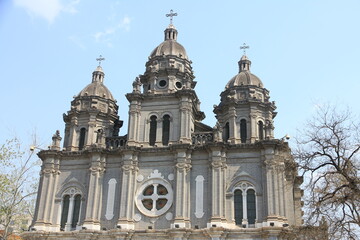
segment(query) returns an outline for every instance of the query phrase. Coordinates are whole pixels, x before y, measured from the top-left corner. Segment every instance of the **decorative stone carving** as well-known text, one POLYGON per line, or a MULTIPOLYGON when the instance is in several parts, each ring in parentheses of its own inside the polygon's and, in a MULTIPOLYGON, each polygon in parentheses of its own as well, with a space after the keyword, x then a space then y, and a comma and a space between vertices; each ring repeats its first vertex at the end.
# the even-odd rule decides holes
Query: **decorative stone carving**
POLYGON ((140 212, 149 217, 157 217, 163 214, 168 211, 171 206, 173 202, 173 192, 171 184, 167 182, 158 170, 154 170, 154 172, 150 175, 148 180, 141 185, 138 189, 136 193, 136 198, 135 203, 140 212))
POLYGON ((214 141, 217 142, 221 142, 222 140, 222 128, 219 122, 217 120, 216 124, 213 129, 214 141))
POLYGON ((168 180, 172 181, 173 179, 174 181, 174 174, 172 173, 171 172, 168 176, 168 180))
POLYGON ((132 86, 133 84, 133 93, 141 93, 141 86, 142 84, 140 80, 140 77, 136 77, 135 80, 134 79, 132 86))
POLYGON ((138 175, 136 179, 138 182, 142 182, 144 180, 144 176, 140 174, 141 175, 138 175))

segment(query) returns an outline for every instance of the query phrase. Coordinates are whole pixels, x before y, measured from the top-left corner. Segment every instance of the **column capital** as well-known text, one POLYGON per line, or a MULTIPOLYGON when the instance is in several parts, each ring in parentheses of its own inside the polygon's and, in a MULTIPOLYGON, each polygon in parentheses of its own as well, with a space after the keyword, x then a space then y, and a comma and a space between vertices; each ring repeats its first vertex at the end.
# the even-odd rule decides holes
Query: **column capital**
POLYGON ((101 166, 93 166, 89 168, 89 169, 91 173, 91 174, 95 175, 96 173, 103 174, 105 172, 105 168, 101 166))
POLYGON ((178 171, 184 171, 188 172, 191 168, 192 167, 190 163, 180 162, 175 165, 178 171))

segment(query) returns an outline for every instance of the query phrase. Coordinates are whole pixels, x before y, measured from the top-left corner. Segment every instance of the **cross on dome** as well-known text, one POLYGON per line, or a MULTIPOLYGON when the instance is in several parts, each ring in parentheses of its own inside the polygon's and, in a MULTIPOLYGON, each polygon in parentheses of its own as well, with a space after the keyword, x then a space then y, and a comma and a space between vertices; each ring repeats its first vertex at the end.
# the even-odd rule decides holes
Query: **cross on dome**
POLYGON ((101 66, 101 61, 104 61, 105 60, 104 56, 103 58, 101 54, 98 59, 97 57, 96 60, 97 61, 99 61, 99 66, 101 66))
POLYGON ((166 17, 170 17, 170 25, 172 25, 173 17, 173 16, 177 16, 177 13, 173 13, 173 10, 171 9, 169 14, 166 14, 166 17))
POLYGON ((243 46, 240 46, 240 49, 243 49, 244 55, 246 55, 246 49, 250 49, 249 48, 248 44, 247 46, 246 43, 243 43, 243 46))

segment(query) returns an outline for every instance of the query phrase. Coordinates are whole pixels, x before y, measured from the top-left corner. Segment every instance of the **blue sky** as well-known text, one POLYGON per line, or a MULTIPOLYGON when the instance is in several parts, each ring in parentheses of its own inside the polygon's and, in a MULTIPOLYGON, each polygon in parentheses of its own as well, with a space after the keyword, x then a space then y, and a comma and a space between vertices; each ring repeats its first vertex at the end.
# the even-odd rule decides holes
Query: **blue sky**
POLYGON ((178 40, 186 49, 189 57, 192 61, 197 83, 196 90, 202 103, 201 108, 207 116, 203 122, 213 127, 216 121, 213 112, 213 105, 219 103, 219 95, 227 83, 238 71, 237 62, 243 54, 239 48, 244 42, 251 46, 246 55, 252 60, 252 72, 259 77, 270 92, 271 100, 276 101, 278 115, 275 119, 275 135, 280 138, 286 134, 296 135, 296 129, 301 129, 317 107, 329 102, 342 108, 347 107, 359 118, 360 112, 359 102, 360 36, 360 1, 244 1, 240 0, 226 1, 157 1, 43 0, 0 0, 0 41, 1 91, 0 98, 3 110, 0 116, 0 142, 18 135, 26 143, 35 130, 39 142, 44 148, 51 143, 51 136, 58 128, 63 136, 64 125, 61 115, 70 109, 70 102, 91 80, 91 75, 97 64, 96 59, 101 53, 106 59, 102 64, 105 74, 105 84, 118 101, 120 118, 125 122, 120 134, 127 133, 128 103, 124 95, 132 90, 132 80, 145 70, 144 64, 152 50, 163 41, 163 31, 170 22, 164 15, 172 9, 179 14, 174 19, 174 24, 179 31, 178 40))

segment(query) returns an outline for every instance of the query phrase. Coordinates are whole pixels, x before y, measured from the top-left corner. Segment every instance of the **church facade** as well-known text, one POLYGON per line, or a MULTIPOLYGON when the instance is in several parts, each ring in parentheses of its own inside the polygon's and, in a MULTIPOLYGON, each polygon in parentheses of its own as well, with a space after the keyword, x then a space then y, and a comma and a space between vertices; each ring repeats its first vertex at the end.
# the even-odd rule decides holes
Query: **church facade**
POLYGON ((171 23, 164 32, 164 41, 152 51, 146 64, 145 72, 132 82, 133 91, 126 95, 129 105, 128 128, 126 135, 118 136, 124 121, 119 119, 117 102, 104 84, 104 72, 100 64, 93 73, 91 82, 71 101, 71 108, 63 117, 65 124, 65 132, 63 138, 58 131, 54 134, 52 146, 38 154, 43 163, 42 167, 35 215, 30 232, 22 234, 25 239, 213 239, 277 239, 282 229, 302 224, 301 177, 297 176, 297 169, 287 142, 282 139, 274 139, 275 103, 270 101, 269 91, 265 89, 261 80, 250 71, 251 62, 245 54, 239 61, 239 72, 226 84, 219 103, 213 107, 217 122, 213 128, 200 122, 206 117, 200 109, 200 101, 195 91, 196 83, 191 64, 184 47, 177 40, 178 31, 171 23))

